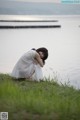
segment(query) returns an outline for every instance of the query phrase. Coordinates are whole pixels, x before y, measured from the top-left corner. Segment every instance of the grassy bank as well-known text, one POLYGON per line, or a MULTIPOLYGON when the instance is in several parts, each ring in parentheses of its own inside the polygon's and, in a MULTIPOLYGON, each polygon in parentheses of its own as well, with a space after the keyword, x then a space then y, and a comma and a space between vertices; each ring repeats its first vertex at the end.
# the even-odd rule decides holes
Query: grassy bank
POLYGON ((51 82, 47 81, 43 82, 33 82, 28 80, 26 81, 16 81, 12 79, 9 75, 5 74, 0 74, 0 112, 9 112, 9 120, 80 120, 80 90, 76 90, 71 87, 69 87, 66 85, 58 85, 55 81, 51 82))

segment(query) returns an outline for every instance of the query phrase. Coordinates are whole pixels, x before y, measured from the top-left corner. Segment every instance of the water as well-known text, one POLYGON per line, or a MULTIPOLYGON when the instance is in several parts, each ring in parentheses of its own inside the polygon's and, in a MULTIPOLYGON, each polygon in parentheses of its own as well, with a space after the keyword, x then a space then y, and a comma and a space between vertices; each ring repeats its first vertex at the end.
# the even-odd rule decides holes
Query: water
POLYGON ((15 64, 20 57, 26 52, 32 48, 36 48, 44 46, 48 48, 49 52, 49 57, 46 61, 46 63, 43 69, 44 76, 48 77, 49 76, 52 78, 57 78, 59 82, 65 83, 66 82, 70 82, 70 85, 72 85, 76 88, 80 88, 80 16, 37 16, 23 16, 25 17, 19 16, 6 16, 1 15, 0 18, 0 20, 16 20, 21 21, 21 20, 25 21, 32 20, 37 20, 37 22, 0 22, 0 25, 47 25, 61 25, 61 28, 48 28, 44 29, 40 28, 34 29, 0 29, 0 72, 5 73, 11 73, 12 70, 15 64), (38 20, 54 20, 58 20, 58 22, 38 22, 38 20))

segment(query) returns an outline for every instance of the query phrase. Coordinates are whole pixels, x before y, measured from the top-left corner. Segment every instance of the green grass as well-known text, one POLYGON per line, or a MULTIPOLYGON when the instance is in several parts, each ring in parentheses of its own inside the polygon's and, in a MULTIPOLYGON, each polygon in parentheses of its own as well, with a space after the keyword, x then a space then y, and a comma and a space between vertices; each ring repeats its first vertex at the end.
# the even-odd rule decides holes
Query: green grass
POLYGON ((8 112, 9 118, 9 120, 80 120, 80 90, 77 90, 67 85, 62 85, 60 86, 57 82, 53 81, 47 80, 44 82, 33 82, 28 80, 24 81, 16 81, 11 78, 8 74, 0 74, 0 112, 8 112))

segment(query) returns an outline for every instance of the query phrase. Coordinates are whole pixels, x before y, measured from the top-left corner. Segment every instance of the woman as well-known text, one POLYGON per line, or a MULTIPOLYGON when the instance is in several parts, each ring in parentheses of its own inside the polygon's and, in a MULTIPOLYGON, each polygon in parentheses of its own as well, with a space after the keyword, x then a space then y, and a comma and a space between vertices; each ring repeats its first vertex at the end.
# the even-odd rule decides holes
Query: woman
POLYGON ((38 50, 32 49, 26 53, 19 59, 14 68, 11 75, 12 77, 18 79, 25 78, 39 81, 39 80, 43 79, 42 71, 41 67, 43 67, 45 63, 46 58, 47 60, 48 54, 48 50, 46 48, 42 47, 40 48, 36 49, 38 50))

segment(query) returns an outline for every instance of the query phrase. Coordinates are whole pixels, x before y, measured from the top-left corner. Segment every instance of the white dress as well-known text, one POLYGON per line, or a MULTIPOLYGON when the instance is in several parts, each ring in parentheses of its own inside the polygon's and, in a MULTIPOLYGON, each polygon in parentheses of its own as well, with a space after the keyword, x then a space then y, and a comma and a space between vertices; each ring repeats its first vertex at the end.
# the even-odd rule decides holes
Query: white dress
POLYGON ((22 56, 18 61, 14 67, 13 72, 12 70, 11 76, 17 79, 20 78, 31 78, 33 80, 37 80, 38 81, 42 79, 43 79, 42 69, 41 69, 40 65, 35 63, 35 59, 34 59, 36 54, 38 53, 34 50, 31 50, 29 51, 22 56))

